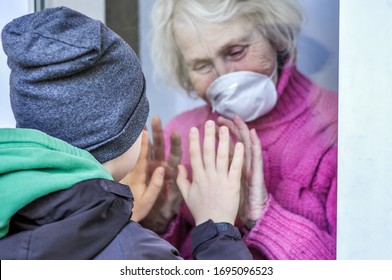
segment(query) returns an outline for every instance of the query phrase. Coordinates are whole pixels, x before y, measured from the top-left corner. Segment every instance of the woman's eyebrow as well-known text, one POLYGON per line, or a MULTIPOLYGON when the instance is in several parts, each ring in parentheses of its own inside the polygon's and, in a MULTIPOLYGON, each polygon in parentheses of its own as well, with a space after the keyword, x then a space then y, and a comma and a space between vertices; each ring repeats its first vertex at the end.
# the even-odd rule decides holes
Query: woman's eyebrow
MULTIPOLYGON (((246 44, 250 42, 253 36, 253 34, 244 34, 244 35, 240 37, 230 38, 225 41, 221 46, 219 46, 214 54, 215 56, 224 54, 227 50, 229 48, 236 45, 246 44)), ((194 56, 185 61, 188 66, 192 66, 198 63, 202 62, 206 62, 210 61, 210 58, 206 57, 200 57, 194 56)))
POLYGON ((217 54, 224 54, 227 50, 229 48, 237 45, 241 45, 248 44, 250 41, 251 43, 252 35, 246 34, 248 35, 243 35, 242 37, 238 38, 239 37, 230 39, 217 49, 217 54))

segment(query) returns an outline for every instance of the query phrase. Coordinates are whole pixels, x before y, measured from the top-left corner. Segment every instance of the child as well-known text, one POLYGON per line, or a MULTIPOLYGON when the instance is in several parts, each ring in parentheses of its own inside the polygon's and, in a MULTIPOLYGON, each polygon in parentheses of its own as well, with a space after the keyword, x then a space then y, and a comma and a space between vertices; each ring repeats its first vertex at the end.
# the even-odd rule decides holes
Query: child
MULTIPOLYGON (((42 10, 16 19, 3 28, 2 40, 11 70, 10 83, 10 99, 17 125, 15 129, 0 129, 0 259, 180 259, 178 251, 167 242, 130 219, 132 215, 133 197, 129 187, 119 183, 135 165, 141 149, 142 133, 149 111, 148 101, 145 94, 145 80, 138 60, 132 49, 116 34, 100 22, 65 7, 42 10)), ((190 135, 194 179, 198 176, 203 180, 189 182, 182 166, 178 183, 198 225, 193 231, 193 252, 195 258, 232 259, 250 259, 250 253, 241 239, 238 229, 233 226, 239 203, 239 190, 243 156, 243 145, 238 145, 231 164, 228 155, 229 132, 226 127, 220 128, 219 152, 215 155, 215 126, 213 122, 207 122, 204 150, 200 150, 198 130, 193 128, 190 135), (220 203, 213 204, 204 197, 215 200, 219 198, 220 203), (215 156, 223 160, 215 165, 215 156)))

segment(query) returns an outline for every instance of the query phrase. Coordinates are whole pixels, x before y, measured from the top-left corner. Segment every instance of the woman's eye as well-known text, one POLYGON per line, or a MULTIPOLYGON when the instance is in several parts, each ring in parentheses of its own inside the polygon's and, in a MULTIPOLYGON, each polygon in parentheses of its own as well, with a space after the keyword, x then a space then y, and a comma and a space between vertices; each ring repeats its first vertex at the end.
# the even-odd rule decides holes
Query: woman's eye
POLYGON ((211 68, 211 64, 209 63, 201 63, 203 64, 198 64, 193 67, 193 70, 201 73, 207 73, 211 68))
POLYGON ((241 46, 237 46, 232 48, 228 51, 227 56, 232 59, 238 59, 243 58, 241 57, 245 54, 246 48, 247 47, 241 46))

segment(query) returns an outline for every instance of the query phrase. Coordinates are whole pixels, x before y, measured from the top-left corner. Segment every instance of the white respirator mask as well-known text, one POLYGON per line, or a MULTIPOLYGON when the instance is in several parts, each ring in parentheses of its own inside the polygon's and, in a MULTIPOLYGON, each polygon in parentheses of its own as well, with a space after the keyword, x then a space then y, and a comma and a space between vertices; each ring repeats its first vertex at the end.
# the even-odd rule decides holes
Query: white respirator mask
POLYGON ((206 96, 211 105, 213 110, 230 119, 237 115, 245 122, 250 122, 266 114, 273 109, 276 104, 278 96, 275 85, 272 80, 276 72, 276 68, 270 77, 259 73, 248 71, 243 71, 231 72, 216 79, 208 88, 206 92, 206 96))

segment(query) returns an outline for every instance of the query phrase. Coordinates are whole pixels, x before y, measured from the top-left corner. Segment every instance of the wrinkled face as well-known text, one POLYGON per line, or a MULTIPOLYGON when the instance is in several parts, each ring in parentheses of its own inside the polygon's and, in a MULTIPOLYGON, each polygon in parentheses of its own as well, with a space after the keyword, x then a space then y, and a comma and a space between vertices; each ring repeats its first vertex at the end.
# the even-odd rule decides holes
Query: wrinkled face
MULTIPOLYGON (((175 25, 175 36, 177 45, 181 51, 188 69, 190 79, 198 96, 206 100, 206 91, 210 84, 217 78, 230 72, 239 71, 251 71, 256 72, 270 76, 273 72, 276 66, 277 60, 277 54, 269 42, 261 34, 261 33, 248 22, 242 19, 219 24, 201 25, 198 26, 198 32, 184 24, 179 24, 175 25)), ((278 79, 275 75, 274 82, 278 79)))

